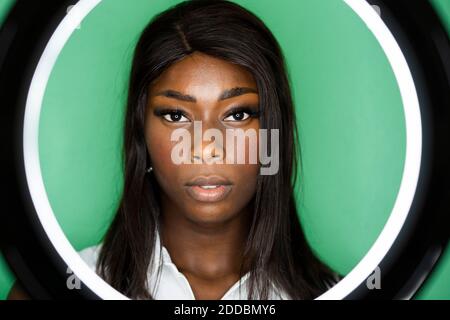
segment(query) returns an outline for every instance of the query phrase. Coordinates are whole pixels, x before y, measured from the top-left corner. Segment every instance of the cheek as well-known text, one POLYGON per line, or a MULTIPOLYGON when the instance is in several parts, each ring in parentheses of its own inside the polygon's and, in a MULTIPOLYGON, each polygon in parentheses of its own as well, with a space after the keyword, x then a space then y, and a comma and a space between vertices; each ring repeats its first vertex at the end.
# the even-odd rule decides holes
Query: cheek
POLYGON ((166 139, 163 137, 160 138, 150 139, 148 144, 149 154, 150 157, 155 170, 157 169, 171 164, 171 155, 172 145, 170 139, 166 139))
POLYGON ((146 129, 146 138, 147 146, 152 165, 155 173, 159 173, 163 176, 170 178, 175 169, 176 165, 172 162, 171 158, 172 148, 176 142, 171 141, 170 137, 172 131, 162 125, 158 125, 158 123, 153 125, 153 127, 151 123, 148 129, 146 129))
POLYGON ((247 189, 251 189, 254 193, 259 171, 259 165, 248 165, 244 166, 246 167, 244 171, 241 175, 241 179, 243 180, 243 186, 247 189))
POLYGON ((172 162, 171 157, 172 149, 175 142, 170 141, 171 134, 171 130, 169 130, 165 127, 156 125, 152 130, 148 130, 146 138, 150 158, 152 163, 153 169, 152 173, 155 177, 163 193, 170 199, 174 201, 182 196, 180 188, 176 187, 180 185, 180 176, 182 172, 178 166, 172 162))
POLYGON ((233 180, 236 186, 235 195, 238 199, 236 202, 240 206, 245 205, 252 198, 256 191, 256 187, 259 171, 259 165, 250 165, 232 165, 233 167, 232 172, 233 180))

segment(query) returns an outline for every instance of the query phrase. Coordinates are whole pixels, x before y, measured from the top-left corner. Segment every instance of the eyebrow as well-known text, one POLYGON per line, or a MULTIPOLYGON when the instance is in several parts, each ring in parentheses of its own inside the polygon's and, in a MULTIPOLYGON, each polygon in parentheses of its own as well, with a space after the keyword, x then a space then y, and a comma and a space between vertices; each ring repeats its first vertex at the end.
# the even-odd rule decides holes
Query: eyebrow
MULTIPOLYGON (((246 87, 233 87, 235 88, 228 89, 223 92, 218 99, 219 101, 229 99, 238 96, 250 93, 258 93, 257 89, 246 87)), ((170 90, 165 90, 157 93, 155 96, 162 96, 179 100, 189 102, 197 102, 196 98, 190 95, 187 95, 177 91, 168 89, 170 90)))

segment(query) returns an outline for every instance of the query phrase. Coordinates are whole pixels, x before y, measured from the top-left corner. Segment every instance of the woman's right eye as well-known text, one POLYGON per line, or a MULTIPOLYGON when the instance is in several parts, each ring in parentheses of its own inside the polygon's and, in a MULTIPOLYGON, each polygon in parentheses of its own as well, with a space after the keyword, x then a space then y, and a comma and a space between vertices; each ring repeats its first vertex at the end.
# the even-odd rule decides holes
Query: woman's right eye
POLYGON ((176 111, 170 111, 172 112, 167 112, 167 113, 163 115, 164 119, 170 122, 189 122, 189 119, 188 119, 184 116, 182 112, 176 111))

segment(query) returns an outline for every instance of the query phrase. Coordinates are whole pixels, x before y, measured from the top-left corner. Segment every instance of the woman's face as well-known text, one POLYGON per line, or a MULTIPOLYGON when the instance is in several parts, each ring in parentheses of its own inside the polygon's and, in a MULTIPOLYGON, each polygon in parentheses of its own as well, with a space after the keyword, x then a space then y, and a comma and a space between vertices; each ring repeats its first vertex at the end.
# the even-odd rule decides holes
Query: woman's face
POLYGON ((257 87, 252 75, 244 68, 204 54, 197 52, 171 66, 150 85, 145 120, 145 133, 147 146, 155 177, 161 187, 163 206, 168 206, 194 223, 223 223, 239 216, 250 204, 255 193, 259 164, 254 162, 249 163, 249 139, 245 139, 245 163, 227 163, 228 156, 238 151, 236 146, 228 151, 226 147, 226 129, 254 129, 258 138, 259 120, 259 103, 257 87), (190 163, 176 164, 171 157, 173 149, 181 140, 171 141, 173 131, 181 128, 188 130, 190 134, 190 163), (201 121, 202 129, 200 136, 208 129, 214 128, 222 132, 223 144, 218 141, 203 140, 202 145, 194 143, 194 121, 201 121), (223 161, 223 164, 205 162, 208 155, 219 157, 214 159, 223 161), (207 146, 212 144, 216 148, 213 153, 207 146), (194 159, 195 154, 200 157, 194 159), (195 159, 201 163, 194 163, 195 159))

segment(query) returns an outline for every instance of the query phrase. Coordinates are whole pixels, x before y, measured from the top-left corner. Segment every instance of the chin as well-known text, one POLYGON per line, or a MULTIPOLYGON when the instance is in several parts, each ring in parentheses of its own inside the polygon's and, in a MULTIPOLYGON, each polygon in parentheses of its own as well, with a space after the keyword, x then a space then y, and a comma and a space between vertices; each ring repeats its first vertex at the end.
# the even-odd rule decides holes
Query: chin
POLYGON ((235 214, 230 214, 231 210, 222 210, 215 205, 208 204, 203 206, 198 206, 188 215, 188 219, 194 223, 201 225, 209 226, 213 226, 217 224, 222 224, 233 219, 235 216, 235 214))

